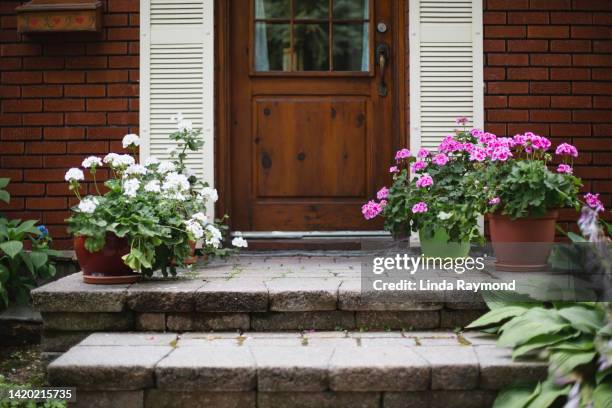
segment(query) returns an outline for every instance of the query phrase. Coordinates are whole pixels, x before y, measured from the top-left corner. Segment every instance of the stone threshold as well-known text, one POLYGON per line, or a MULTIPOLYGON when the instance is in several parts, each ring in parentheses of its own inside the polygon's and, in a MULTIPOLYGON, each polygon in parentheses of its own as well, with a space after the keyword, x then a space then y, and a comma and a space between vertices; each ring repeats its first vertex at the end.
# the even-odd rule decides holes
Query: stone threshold
POLYGON ((497 348, 492 337, 477 333, 456 334, 452 332, 345 332, 266 333, 254 332, 242 333, 97 333, 91 335, 49 365, 48 376, 51 385, 77 387, 77 406, 87 406, 95 401, 97 407, 115 406, 120 400, 123 408, 184 406, 248 407, 490 407, 498 390, 516 379, 535 380, 546 377, 547 365, 531 361, 511 361, 511 350, 497 348))

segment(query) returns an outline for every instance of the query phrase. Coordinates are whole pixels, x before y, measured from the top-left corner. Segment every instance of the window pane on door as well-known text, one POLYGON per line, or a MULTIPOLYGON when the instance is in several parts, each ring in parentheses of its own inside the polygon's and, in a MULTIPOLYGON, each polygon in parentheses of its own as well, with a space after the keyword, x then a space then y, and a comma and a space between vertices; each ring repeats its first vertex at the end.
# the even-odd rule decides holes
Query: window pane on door
POLYGON ((329 27, 328 23, 322 23, 320 24, 295 24, 294 37, 294 47, 295 51, 294 60, 294 71, 324 71, 329 70, 329 27))
POLYGON ((369 19, 369 0, 333 0, 333 15, 334 19, 369 19))
POLYGON ((333 24, 333 67, 334 71, 369 71, 369 26, 367 22, 360 24, 333 24))
POLYGON ((295 10, 294 17, 296 19, 324 19, 328 18, 329 12, 329 5, 328 0, 294 0, 294 6, 295 10))
POLYGON ((274 24, 263 22, 257 22, 255 25, 255 67, 256 71, 291 71, 291 66, 290 24, 274 24))
POLYGON ((255 15, 256 19, 272 19, 277 18, 290 19, 290 0, 255 0, 255 15))

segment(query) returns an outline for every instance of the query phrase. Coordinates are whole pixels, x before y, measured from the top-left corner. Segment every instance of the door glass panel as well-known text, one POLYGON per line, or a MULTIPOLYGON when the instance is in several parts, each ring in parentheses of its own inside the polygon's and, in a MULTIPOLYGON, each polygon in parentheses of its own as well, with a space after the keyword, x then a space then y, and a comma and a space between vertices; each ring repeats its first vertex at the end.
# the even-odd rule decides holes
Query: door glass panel
POLYGON ((294 71, 325 71, 329 70, 329 26, 327 22, 322 24, 295 24, 294 39, 295 44, 294 71))
POLYGON ((258 19, 272 19, 276 18, 289 19, 290 17, 290 0, 255 0, 255 17, 258 19))
POLYGON ((368 19, 369 15, 369 0, 333 0, 333 13, 334 19, 368 19))
POLYGON ((290 24, 272 24, 258 21, 255 25, 255 69, 258 71, 290 71, 291 69, 290 24))
POLYGON ((333 29, 333 67, 335 71, 369 71, 369 36, 368 23, 362 24, 334 24, 333 29))
POLYGON ((295 19, 327 19, 329 12, 329 0, 294 0, 295 15, 294 16, 295 19))

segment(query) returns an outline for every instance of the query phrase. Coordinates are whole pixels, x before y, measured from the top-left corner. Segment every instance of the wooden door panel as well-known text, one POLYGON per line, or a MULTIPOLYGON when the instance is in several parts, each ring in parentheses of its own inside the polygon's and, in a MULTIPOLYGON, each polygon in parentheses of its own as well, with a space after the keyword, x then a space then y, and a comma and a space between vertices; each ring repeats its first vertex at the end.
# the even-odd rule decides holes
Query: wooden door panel
POLYGON ((258 202, 252 207, 253 223, 251 227, 253 231, 270 231, 274 230, 295 231, 303 231, 308 230, 317 231, 340 230, 366 230, 381 229, 382 225, 380 222, 373 223, 364 219, 359 210, 361 203, 354 200, 331 202, 324 202, 316 200, 310 203, 296 203, 291 205, 289 209, 285 202, 258 202), (309 228, 305 229, 306 224, 309 228))
POLYGON ((331 97, 295 97, 256 98, 253 110, 256 121, 252 132, 255 136, 256 151, 255 174, 257 186, 256 197, 365 197, 367 190, 366 157, 368 114, 367 99, 362 97, 347 98, 331 97))

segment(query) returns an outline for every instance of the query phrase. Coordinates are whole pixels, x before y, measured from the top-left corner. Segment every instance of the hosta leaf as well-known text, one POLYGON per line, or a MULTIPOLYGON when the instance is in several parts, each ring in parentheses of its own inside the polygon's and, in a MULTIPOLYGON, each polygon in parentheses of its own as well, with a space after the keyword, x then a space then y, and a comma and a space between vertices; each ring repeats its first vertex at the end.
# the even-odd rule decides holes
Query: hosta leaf
POLYGON ((493 408, 524 408, 528 406, 529 402, 533 400, 539 393, 541 389, 541 384, 534 385, 532 384, 522 384, 520 385, 512 385, 505 388, 498 394, 494 403, 493 408))
POLYGON ((46 253, 38 251, 33 251, 31 252, 30 253, 30 257, 34 266, 35 269, 38 269, 44 265, 48 260, 48 256, 46 253))
POLYGON ((473 322, 468 325, 467 328, 471 328, 484 327, 499 323, 509 318, 519 316, 525 313, 529 309, 523 306, 504 306, 506 307, 497 308, 490 311, 473 322))
POLYGON ((546 408, 551 407, 554 402, 559 398, 563 396, 567 396, 571 388, 571 384, 564 387, 556 387, 552 381, 547 381, 542 384, 540 392, 535 397, 527 406, 527 408, 546 408))
POLYGON ((16 234, 31 233, 36 235, 40 235, 40 231, 36 228, 34 226, 39 221, 35 220, 26 220, 18 226, 15 230, 16 234))
POLYGON ((612 383, 607 382, 598 385, 595 389, 593 393, 593 402, 595 408, 612 408, 612 383))
POLYGON ((10 195, 7 191, 3 190, 0 190, 0 201, 2 201, 8 204, 10 201, 10 195))
POLYGON ((522 306, 527 308, 531 308, 537 306, 542 306, 538 303, 535 303, 527 296, 513 292, 490 291, 482 292, 483 298, 489 309, 493 310, 504 307, 511 306, 522 306))
POLYGON ((10 178, 0 178, 0 188, 4 188, 9 184, 10 180, 10 178))
POLYGON ((545 334, 535 337, 519 346, 514 349, 512 355, 513 359, 523 356, 528 353, 542 348, 550 346, 555 344, 572 338, 577 336, 577 334, 545 334))
POLYGON ((19 241, 8 241, 6 242, 0 243, 0 250, 2 250, 5 254, 11 258, 13 258, 22 251, 23 247, 23 243, 19 241))
POLYGON ((568 321, 575 328, 586 333, 594 333, 603 326, 603 315, 597 310, 589 309, 579 306, 573 306, 557 310, 559 315, 568 321))
POLYGON ((612 367, 611 367, 602 371, 598 371, 596 374, 596 382, 599 384, 612 374, 612 367))
POLYGON ((577 367, 591 362, 597 353, 594 351, 590 352, 562 350, 563 351, 557 351, 551 354, 550 359, 550 365, 549 369, 553 372, 559 375, 565 375, 570 373, 577 367))
POLYGON ((522 315, 513 319, 507 323, 501 328, 502 332, 497 344, 502 347, 514 347, 525 343, 531 339, 544 334, 554 334, 571 326, 563 319, 562 319, 554 309, 533 308, 522 315))

